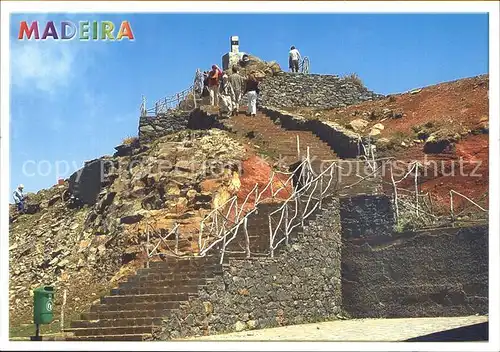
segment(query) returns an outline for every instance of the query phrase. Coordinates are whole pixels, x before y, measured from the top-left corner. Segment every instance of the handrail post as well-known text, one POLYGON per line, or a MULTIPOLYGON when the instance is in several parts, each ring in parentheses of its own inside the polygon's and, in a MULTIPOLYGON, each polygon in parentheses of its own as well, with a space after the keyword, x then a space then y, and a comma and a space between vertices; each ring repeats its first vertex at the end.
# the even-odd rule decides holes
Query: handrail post
POLYGON ((201 254, 202 248, 202 236, 204 224, 203 220, 200 225, 200 230, 198 240, 198 252, 200 256, 201 254))
POLYGON ((179 251, 178 253, 179 243, 179 234, 178 227, 176 227, 175 230, 175 255, 178 255, 179 251))
POLYGON ((192 92, 193 96, 194 106, 195 110, 197 108, 196 95, 196 94, 194 86, 192 92))
POLYGON ((273 234, 271 220, 271 215, 268 215, 269 227, 269 238, 270 252, 270 256, 271 258, 274 257, 273 239, 273 234))
POLYGON ((452 226, 454 226, 454 209, 453 196, 453 192, 451 189, 449 193, 450 195, 450 212, 451 216, 452 226))
MULTIPOLYGON (((221 259, 224 255, 224 254, 226 243, 226 239, 227 239, 225 235, 224 236, 224 232, 221 231, 221 232, 223 235, 223 241, 221 251, 221 259)), ((224 231, 224 224, 222 224, 222 228, 224 231)), ((222 261, 221 262, 222 264, 222 261)))
POLYGON ((146 267, 149 268, 149 261, 150 255, 149 250, 150 240, 149 227, 147 222, 146 225, 147 239, 146 250, 146 254, 147 258, 146 267))
POLYGON ((301 157, 300 152, 300 140, 299 135, 296 135, 297 147, 297 154, 299 161, 301 157))
POLYGON ((319 208, 321 211, 322 207, 323 190, 323 176, 320 176, 320 186, 319 203, 319 208))
POLYGON ((392 164, 391 162, 390 166, 391 180, 393 185, 394 197, 395 208, 396 224, 399 222, 399 212, 397 196, 397 187, 394 178, 392 164))
POLYGON ((419 167, 418 161, 415 165, 415 185, 416 203, 416 214, 418 218, 419 216, 419 201, 418 196, 419 198, 418 185, 418 165, 419 167))
POLYGON ((289 228, 288 219, 288 204, 286 204, 285 207, 284 212, 285 210, 285 244, 287 247, 289 243, 289 239, 288 226, 289 228))
POLYGON ((245 217, 244 222, 245 243, 246 247, 246 258, 250 258, 251 255, 250 250, 250 243, 248 231, 248 217, 245 217))

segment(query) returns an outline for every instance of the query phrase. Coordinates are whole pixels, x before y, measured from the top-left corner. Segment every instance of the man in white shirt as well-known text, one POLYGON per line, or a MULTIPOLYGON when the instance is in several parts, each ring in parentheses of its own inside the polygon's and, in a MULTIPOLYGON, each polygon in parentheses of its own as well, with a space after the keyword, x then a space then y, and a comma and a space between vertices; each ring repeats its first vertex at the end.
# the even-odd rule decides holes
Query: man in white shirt
POLYGON ((291 72, 298 72, 299 70, 299 61, 301 57, 301 56, 298 50, 293 46, 291 46, 289 53, 289 66, 291 70, 291 72))
POLYGON ((18 212, 23 213, 25 212, 25 196, 23 192, 24 187, 21 183, 13 193, 13 195, 14 201, 17 207, 18 212))

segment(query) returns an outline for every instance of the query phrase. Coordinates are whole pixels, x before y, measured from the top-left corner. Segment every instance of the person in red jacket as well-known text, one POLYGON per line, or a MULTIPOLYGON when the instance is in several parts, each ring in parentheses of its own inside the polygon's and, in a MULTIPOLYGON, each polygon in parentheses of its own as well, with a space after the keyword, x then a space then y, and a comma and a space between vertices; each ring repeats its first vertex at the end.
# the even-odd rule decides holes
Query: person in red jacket
POLYGON ((217 65, 212 65, 212 69, 209 73, 208 78, 208 87, 210 95, 210 104, 213 106, 218 106, 219 104, 219 90, 220 80, 222 75, 222 71, 219 69, 217 65))

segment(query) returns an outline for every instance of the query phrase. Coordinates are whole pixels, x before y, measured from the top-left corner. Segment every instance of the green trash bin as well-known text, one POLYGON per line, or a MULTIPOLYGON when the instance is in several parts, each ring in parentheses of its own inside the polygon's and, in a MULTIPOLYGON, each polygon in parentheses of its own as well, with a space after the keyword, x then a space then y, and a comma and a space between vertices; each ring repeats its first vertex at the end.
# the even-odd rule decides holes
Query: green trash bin
POLYGON ((54 288, 51 286, 42 286, 34 289, 34 324, 38 325, 41 324, 49 324, 53 319, 53 308, 54 288))

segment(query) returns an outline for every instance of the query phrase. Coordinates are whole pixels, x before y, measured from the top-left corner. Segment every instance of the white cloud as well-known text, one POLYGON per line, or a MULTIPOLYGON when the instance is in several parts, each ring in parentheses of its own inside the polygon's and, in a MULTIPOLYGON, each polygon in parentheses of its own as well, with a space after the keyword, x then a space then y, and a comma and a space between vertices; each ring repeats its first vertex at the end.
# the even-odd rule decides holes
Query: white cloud
POLYGON ((46 42, 19 42, 11 46, 11 84, 15 85, 24 90, 35 88, 46 93, 55 94, 58 89, 67 87, 75 74, 75 70, 78 69, 77 57, 78 53, 78 48, 68 43, 46 42))

